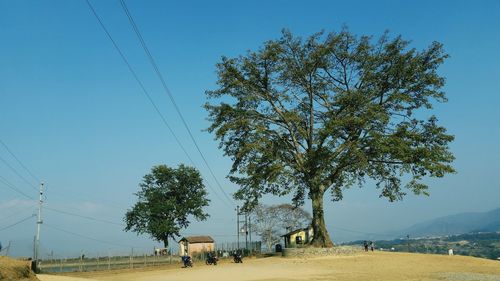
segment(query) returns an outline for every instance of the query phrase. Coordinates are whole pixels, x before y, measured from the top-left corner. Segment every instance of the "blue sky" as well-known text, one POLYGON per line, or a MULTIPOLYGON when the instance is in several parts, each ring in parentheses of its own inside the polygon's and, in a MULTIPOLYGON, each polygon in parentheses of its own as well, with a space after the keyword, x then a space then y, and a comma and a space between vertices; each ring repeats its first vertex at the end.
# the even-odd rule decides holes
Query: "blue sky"
MULTIPOLYGON (((431 197, 408 196, 403 202, 391 203, 379 198, 370 182, 362 189, 354 188, 346 193, 344 201, 326 206, 327 224, 334 242, 359 238, 356 234, 334 228, 338 227, 365 232, 382 232, 403 227, 434 217, 468 211, 484 211, 499 207, 500 181, 496 174, 500 170, 499 155, 500 56, 498 52, 500 41, 500 1, 488 1, 315 1, 128 1, 128 5, 175 98, 209 163, 228 194, 237 188, 225 179, 231 163, 218 148, 213 136, 203 131, 208 125, 202 104, 207 101, 203 91, 215 88, 215 65, 222 55, 233 57, 258 48, 266 40, 279 38, 282 27, 305 37, 320 30, 339 30, 345 23, 353 33, 378 36, 386 30, 412 41, 411 47, 422 49, 434 41, 442 42, 450 57, 439 71, 448 80, 445 89, 450 102, 437 105, 434 112, 457 140, 450 147, 457 157, 455 164, 458 173, 439 180, 429 180, 431 197)), ((126 209, 133 204, 139 181, 154 165, 163 163, 174 166, 188 161, 143 94, 84 1, 0 1, 0 137, 33 173, 47 183, 47 207, 120 223, 126 209)), ((92 255, 108 251, 127 252, 132 247, 148 251, 158 244, 148 239, 120 231, 121 227, 45 210, 44 214, 46 226, 42 227, 42 251, 61 256, 76 255, 82 250, 92 255), (120 245, 101 243, 52 228, 48 225, 89 237, 120 245)), ((180 121, 147 60, 118 1, 92 1, 97 11, 144 83, 147 89, 206 178, 222 197, 180 121)), ((219 241, 234 241, 235 213, 211 191, 210 221, 191 225, 185 234, 212 234, 219 241)), ((0 184, 0 229, 27 217, 35 210, 34 203, 0 184)), ((0 240, 4 245, 11 241, 16 254, 30 255, 36 220, 32 219, 0 232, 0 240)), ((35 191, 1 162, 0 175, 24 192, 36 197, 35 191)), ((0 156, 36 185, 5 149, 0 145, 0 156)), ((266 203, 287 202, 286 198, 265 198, 266 203)))

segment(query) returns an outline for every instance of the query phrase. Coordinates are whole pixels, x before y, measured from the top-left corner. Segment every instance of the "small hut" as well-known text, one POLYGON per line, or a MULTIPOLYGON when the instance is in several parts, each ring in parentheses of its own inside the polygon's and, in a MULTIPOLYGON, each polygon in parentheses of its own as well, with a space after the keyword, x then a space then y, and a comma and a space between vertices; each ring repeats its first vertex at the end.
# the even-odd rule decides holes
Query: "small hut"
POLYGON ((196 253, 211 252, 215 250, 215 241, 209 236, 188 236, 182 238, 179 242, 179 255, 184 256, 182 255, 187 255, 191 256, 196 253))
POLYGON ((313 233, 313 229, 310 225, 310 227, 294 230, 281 236, 282 237, 284 238, 285 246, 285 248, 292 248, 299 247, 303 244, 307 244, 308 243, 312 240, 314 232, 313 233))

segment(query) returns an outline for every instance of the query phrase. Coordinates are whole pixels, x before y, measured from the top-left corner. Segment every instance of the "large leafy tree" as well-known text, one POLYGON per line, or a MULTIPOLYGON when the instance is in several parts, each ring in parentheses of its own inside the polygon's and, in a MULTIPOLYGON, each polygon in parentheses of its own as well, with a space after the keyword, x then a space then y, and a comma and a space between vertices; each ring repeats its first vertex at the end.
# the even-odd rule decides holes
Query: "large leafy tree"
POLYGON ((272 250, 272 246, 280 241, 281 237, 280 236, 286 232, 300 228, 304 228, 310 224, 311 220, 311 214, 299 207, 288 204, 282 204, 269 206, 261 204, 258 205, 254 206, 251 213, 253 217, 252 231, 258 234, 267 247, 269 252, 272 250))
POLYGON ((151 173, 144 176, 143 180, 140 184, 140 190, 137 194, 138 200, 136 204, 126 212, 125 219, 126 225, 125 230, 137 232, 139 234, 149 234, 152 238, 164 243, 164 247, 168 247, 169 238, 174 238, 179 236, 180 230, 189 226, 191 217, 199 221, 207 218, 208 214, 204 212, 203 207, 208 206, 209 200, 199 172, 194 168, 182 165, 177 168, 171 168, 165 165, 160 165, 152 168, 151 173))
POLYGON ((454 139, 429 112, 436 102, 446 102, 446 97, 442 89, 445 79, 438 74, 437 69, 447 57, 440 43, 435 42, 421 51, 409 47, 409 42, 399 37, 392 38, 386 33, 377 40, 367 36, 356 36, 345 29, 338 33, 317 33, 303 40, 284 30, 281 39, 268 41, 260 49, 235 58, 223 57, 221 62, 217 64, 218 88, 206 93, 210 101, 206 105, 211 123, 209 131, 214 133, 225 153, 234 160, 229 178, 241 187, 234 196, 238 199, 244 199, 249 209, 263 194, 286 195, 292 193, 294 204, 302 204, 306 198, 312 199, 314 237, 312 245, 326 247, 333 245, 324 224, 323 199, 325 192, 330 192, 334 201, 342 199, 344 190, 356 184, 362 185, 367 178, 374 180, 381 196, 393 201, 402 199, 407 190, 417 194, 427 194, 428 186, 423 182, 424 176, 439 177, 455 171, 450 164, 454 158, 447 145, 454 139))

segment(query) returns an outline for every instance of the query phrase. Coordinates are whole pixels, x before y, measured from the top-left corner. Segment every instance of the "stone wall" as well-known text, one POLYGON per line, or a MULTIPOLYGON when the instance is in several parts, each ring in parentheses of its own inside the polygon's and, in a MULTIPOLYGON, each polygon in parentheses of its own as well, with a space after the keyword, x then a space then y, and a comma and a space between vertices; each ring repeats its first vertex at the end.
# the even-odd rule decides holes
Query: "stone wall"
POLYGON ((282 254, 283 257, 287 257, 291 258, 296 257, 306 257, 329 256, 344 256, 355 255, 361 253, 361 248, 357 247, 347 246, 336 246, 332 248, 316 248, 312 247, 294 248, 284 248, 282 254))

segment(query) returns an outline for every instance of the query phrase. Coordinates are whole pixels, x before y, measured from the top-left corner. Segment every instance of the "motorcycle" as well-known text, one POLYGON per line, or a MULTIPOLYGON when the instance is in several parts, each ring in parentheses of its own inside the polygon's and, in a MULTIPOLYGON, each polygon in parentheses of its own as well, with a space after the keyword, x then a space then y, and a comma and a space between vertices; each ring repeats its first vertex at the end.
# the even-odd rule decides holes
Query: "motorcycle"
POLYGON ((182 259, 182 263, 183 261, 184 268, 191 267, 193 267, 193 263, 191 257, 189 256, 183 256, 182 259))
POLYGON ((234 263, 242 263, 242 255, 238 253, 234 253, 233 255, 233 259, 234 263))
POLYGON ((209 253, 206 260, 206 264, 209 265, 217 265, 218 259, 218 257, 216 255, 209 253))

